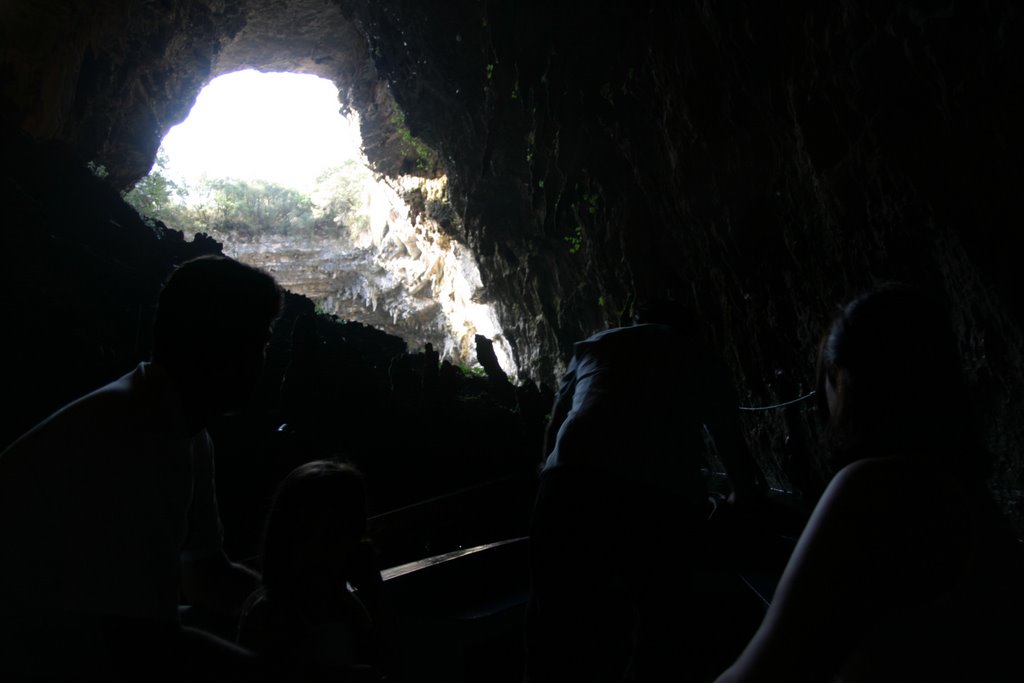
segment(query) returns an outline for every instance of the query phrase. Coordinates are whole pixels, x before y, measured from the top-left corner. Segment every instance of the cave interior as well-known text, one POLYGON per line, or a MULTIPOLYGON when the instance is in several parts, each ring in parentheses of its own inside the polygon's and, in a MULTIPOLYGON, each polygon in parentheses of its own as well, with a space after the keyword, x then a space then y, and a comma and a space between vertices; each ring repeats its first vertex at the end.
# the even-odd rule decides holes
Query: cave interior
MULTIPOLYGON (((417 387, 393 391, 389 368, 420 381, 424 361, 400 340, 361 324, 317 318, 325 364, 308 406, 309 434, 282 430, 279 393, 295 319, 314 312, 311 300, 291 294, 271 345, 265 379, 247 410, 216 425, 218 485, 230 554, 253 557, 269 490, 295 461, 324 453, 352 458, 366 471, 384 551, 392 566, 465 546, 525 536, 541 436, 552 393, 575 340, 630 320, 639 301, 659 297, 679 299, 696 311, 727 363, 744 406, 779 404, 812 391, 818 342, 837 306, 880 282, 914 282, 947 306, 996 467, 990 486, 1019 533, 1024 532, 1021 481, 1024 427, 1021 249, 1022 72, 1024 41, 1019 8, 1010 2, 654 2, 560 3, 390 0, 165 0, 39 1, 5 3, 0 13, 0 121, 3 137, 3 336, 7 395, 0 444, 5 446, 60 405, 122 374, 147 356, 153 301, 171 267, 196 255, 221 252, 216 241, 149 224, 121 198, 150 168, 163 135, 186 117, 204 83, 241 68, 316 74, 338 84, 342 106, 360 113, 365 153, 379 174, 449 178, 451 207, 435 220, 473 252, 520 372, 517 378, 456 376, 451 402, 424 401, 417 387)), ((823 489, 822 429, 811 402, 741 415, 748 444, 773 487, 806 508, 823 489)))

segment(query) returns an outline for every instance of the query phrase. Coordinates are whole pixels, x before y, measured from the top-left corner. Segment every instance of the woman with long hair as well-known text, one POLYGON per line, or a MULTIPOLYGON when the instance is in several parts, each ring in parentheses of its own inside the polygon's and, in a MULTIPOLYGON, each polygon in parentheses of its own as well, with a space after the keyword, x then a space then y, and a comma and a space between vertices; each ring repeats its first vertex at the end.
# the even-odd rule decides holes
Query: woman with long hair
POLYGON ((828 446, 836 472, 815 509, 782 576, 771 605, 757 633, 734 664, 716 680, 720 683, 767 681, 970 681, 1005 680, 1007 655, 1016 649, 1001 621, 1019 608, 1017 542, 985 487, 991 464, 973 415, 952 329, 942 311, 920 292, 902 285, 887 285, 851 302, 838 314, 822 343, 819 359, 819 407, 827 417, 828 446))

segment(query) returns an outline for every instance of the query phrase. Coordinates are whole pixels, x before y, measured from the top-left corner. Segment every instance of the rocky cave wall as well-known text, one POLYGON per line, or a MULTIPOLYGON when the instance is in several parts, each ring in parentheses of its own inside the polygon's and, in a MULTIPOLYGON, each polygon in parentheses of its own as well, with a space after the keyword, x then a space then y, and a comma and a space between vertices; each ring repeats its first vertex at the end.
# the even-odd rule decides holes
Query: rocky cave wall
MULTIPOLYGON (((963 352, 1001 467, 998 483, 1013 498, 1021 469, 1020 323, 1024 305, 1017 282, 1020 210, 1012 196, 1019 181, 1021 24, 1018 10, 1009 2, 605 3, 599 11, 585 4, 461 3, 443 10, 403 2, 352 4, 376 62, 414 128, 454 166, 453 183, 466 199, 462 226, 502 306, 506 333, 520 344, 521 363, 549 377, 571 341, 624 318, 639 298, 670 295, 693 304, 732 363, 743 400, 756 406, 790 399, 812 388, 817 341, 837 305, 881 280, 898 279, 918 283, 946 300, 953 314, 963 352)), ((747 418, 755 448, 802 487, 813 488, 816 473, 798 471, 819 438, 810 410, 795 408, 747 418)))
MULTIPOLYGON (((671 295, 695 306, 730 363, 744 402, 767 405, 811 390, 817 341, 836 305, 882 279, 919 282, 948 302, 1000 467, 995 484, 1015 507, 1024 431, 1020 386, 1024 300, 1016 281, 1022 211, 1013 193, 1020 185, 1022 27, 1013 2, 678 2, 585 3, 262 0, 235 3, 168 0, 145 3, 108 1, 6 3, 0 52, 4 124, 70 146, 80 159, 104 163, 113 187, 125 187, 146 172, 163 132, 183 118, 201 85, 216 74, 244 66, 292 69, 332 77, 362 116, 368 155, 381 172, 448 173, 456 214, 441 223, 474 250, 520 367, 548 383, 557 375, 572 341, 630 316, 638 300, 671 295)), ((807 405, 745 417, 753 446, 781 483, 813 490, 817 426, 807 405)))

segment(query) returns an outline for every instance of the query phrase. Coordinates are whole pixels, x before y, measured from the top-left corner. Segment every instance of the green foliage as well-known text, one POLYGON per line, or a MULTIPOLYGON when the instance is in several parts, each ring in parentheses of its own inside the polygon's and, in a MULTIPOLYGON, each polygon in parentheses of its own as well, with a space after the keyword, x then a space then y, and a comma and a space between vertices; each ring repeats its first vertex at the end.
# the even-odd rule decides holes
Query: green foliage
POLYGON ((162 148, 158 153, 153 169, 150 174, 139 180, 133 189, 125 195, 125 200, 135 208, 141 215, 162 221, 169 226, 180 223, 185 219, 183 208, 178 206, 184 202, 188 195, 187 190, 166 176, 168 160, 162 148))
POLYGON ((288 235, 312 234, 315 223, 312 203, 309 197, 295 190, 270 183, 259 181, 249 182, 231 179, 214 179, 207 182, 207 190, 210 201, 200 213, 202 221, 212 230, 250 235, 261 233, 288 235))
POLYGON ((159 220, 170 227, 185 227, 188 223, 185 207, 177 202, 187 193, 164 174, 167 158, 158 154, 157 162, 149 175, 139 180, 133 189, 124 195, 125 201, 136 209, 150 227, 156 228, 155 220, 159 220))
MULTIPOLYGON (((581 195, 582 203, 572 202, 572 212, 577 222, 572 233, 563 238, 568 245, 569 254, 576 254, 581 251, 584 240, 584 224, 592 219, 585 220, 586 216, 595 217, 601 202, 600 190, 593 192, 585 192, 581 195), (585 215, 583 209, 587 210, 585 215)), ((573 192, 579 192, 579 185, 575 185, 573 192)))
POLYGON ((89 161, 86 165, 88 169, 99 179, 104 179, 109 176, 109 172, 104 165, 95 163, 94 161, 89 161))
POLYGON ((569 254, 577 254, 581 250, 583 241, 583 228, 581 225, 577 225, 573 234, 569 235, 564 238, 569 246, 569 254))
POLYGON ((325 219, 330 221, 336 226, 347 228, 351 235, 366 232, 370 227, 369 217, 363 210, 365 204, 364 189, 373 179, 369 170, 355 160, 347 160, 344 164, 328 169, 318 177, 316 193, 318 199, 319 210, 325 219))
POLYGON ((362 187, 371 177, 368 170, 354 160, 326 172, 319 178, 316 194, 323 198, 319 206, 315 206, 311 197, 293 189, 262 181, 248 181, 226 178, 204 179, 191 188, 178 184, 167 175, 167 158, 159 153, 153 171, 125 195, 125 200, 149 220, 159 220, 171 227, 191 232, 232 235, 245 239, 261 234, 292 236, 337 234, 340 227, 352 231, 369 229, 369 219, 363 211, 362 187))
POLYGON ((391 117, 390 121, 397 131, 403 146, 402 152, 405 156, 414 158, 418 169, 422 171, 429 171, 432 164, 432 156, 429 148, 420 140, 411 134, 407 126, 404 112, 396 107, 391 117))
POLYGON ((465 377, 470 378, 486 379, 487 376, 486 372, 482 366, 477 366, 471 367, 467 365, 458 365, 459 369, 465 377))

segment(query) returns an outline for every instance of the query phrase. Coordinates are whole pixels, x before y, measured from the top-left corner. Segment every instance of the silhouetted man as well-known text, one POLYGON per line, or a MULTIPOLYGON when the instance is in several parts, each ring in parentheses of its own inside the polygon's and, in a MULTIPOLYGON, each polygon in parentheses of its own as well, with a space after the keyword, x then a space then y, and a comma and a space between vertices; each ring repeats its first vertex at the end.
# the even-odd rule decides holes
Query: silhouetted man
POLYGON ((0 616, 4 640, 0 657, 0 672, 85 679, 130 677, 174 679, 191 672, 191 659, 197 668, 245 655, 222 642, 179 627, 179 591, 198 609, 232 613, 258 582, 257 575, 225 557, 214 485, 213 448, 206 426, 212 418, 242 406, 261 374, 269 331, 281 308, 281 291, 269 275, 224 257, 201 257, 177 267, 162 290, 154 323, 152 362, 139 364, 132 372, 58 410, 0 454, 0 573, 0 616))
POLYGON ((535 507, 531 536, 532 595, 527 620, 528 668, 531 682, 666 680, 682 675, 690 625, 694 619, 688 594, 694 569, 702 564, 704 525, 712 510, 702 472, 705 426, 730 478, 736 499, 759 495, 763 486, 740 433, 735 394, 723 364, 705 345, 696 326, 679 310, 653 318, 657 322, 607 330, 575 344, 573 357, 560 385, 547 434, 544 465, 535 507))

